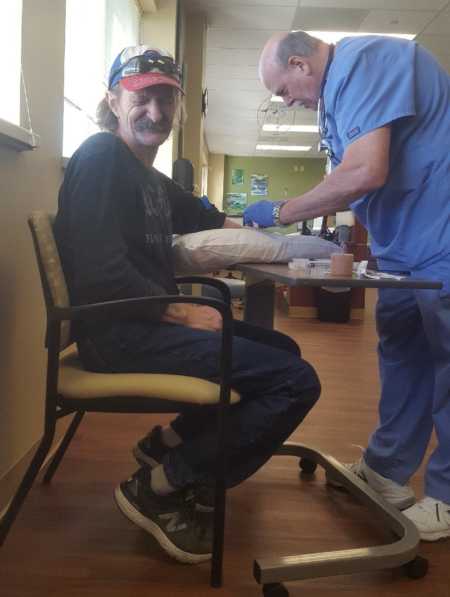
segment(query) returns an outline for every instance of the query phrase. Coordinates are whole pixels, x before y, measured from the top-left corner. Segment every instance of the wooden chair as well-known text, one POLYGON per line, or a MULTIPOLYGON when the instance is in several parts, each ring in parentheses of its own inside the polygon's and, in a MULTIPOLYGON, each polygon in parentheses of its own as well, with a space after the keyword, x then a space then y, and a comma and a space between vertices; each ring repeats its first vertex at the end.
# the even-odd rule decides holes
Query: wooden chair
POLYGON ((0 545, 3 543, 52 445, 57 419, 74 414, 71 424, 44 474, 44 482, 50 482, 86 412, 147 413, 173 413, 209 405, 217 405, 218 419, 218 435, 215 492, 214 538, 211 571, 211 586, 221 586, 226 492, 225 481, 225 441, 227 411, 230 405, 239 401, 239 395, 230 388, 232 345, 232 316, 229 291, 225 284, 210 278, 188 277, 176 279, 180 283, 208 284, 221 291, 223 300, 200 297, 173 295, 137 298, 71 307, 68 292, 53 232, 53 217, 46 213, 34 212, 28 220, 32 235, 37 258, 47 313, 46 346, 48 354, 46 386, 44 435, 20 485, 0 524, 0 545), (90 372, 83 369, 70 333, 71 321, 117 320, 146 313, 150 305, 157 303, 189 303, 212 306, 222 314, 223 329, 220 359, 220 383, 216 384, 202 379, 178 375, 130 373, 107 374, 90 372))

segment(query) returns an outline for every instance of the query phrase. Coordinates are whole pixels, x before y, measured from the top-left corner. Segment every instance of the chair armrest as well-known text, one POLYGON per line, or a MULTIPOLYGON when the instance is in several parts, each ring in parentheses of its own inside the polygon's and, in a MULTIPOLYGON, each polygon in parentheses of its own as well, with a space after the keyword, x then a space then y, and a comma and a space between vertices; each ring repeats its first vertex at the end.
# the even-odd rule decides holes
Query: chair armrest
POLYGON ((178 284, 199 284, 213 287, 220 291, 222 295, 222 299, 226 304, 231 305, 231 293, 229 288, 223 281, 213 278, 205 276, 183 276, 181 277, 176 277, 175 281, 178 284))
POLYGON ((220 300, 208 297, 202 297, 178 295, 159 295, 154 296, 132 298, 70 307, 54 307, 50 309, 48 315, 49 321, 55 322, 59 322, 67 320, 102 321, 136 318, 140 316, 145 319, 148 315, 148 309, 149 305, 157 303, 167 304, 176 303, 191 303, 209 306, 217 310, 221 313, 224 323, 232 320, 231 306, 220 300))

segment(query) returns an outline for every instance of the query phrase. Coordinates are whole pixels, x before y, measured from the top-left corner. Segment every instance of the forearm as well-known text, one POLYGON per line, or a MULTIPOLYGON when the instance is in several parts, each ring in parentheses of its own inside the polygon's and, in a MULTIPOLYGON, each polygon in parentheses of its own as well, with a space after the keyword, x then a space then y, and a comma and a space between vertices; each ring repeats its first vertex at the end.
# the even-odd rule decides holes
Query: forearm
POLYGON ((240 228, 242 227, 241 224, 240 224, 229 218, 226 218, 223 225, 223 228, 240 228))
POLYGON ((373 190, 373 186, 366 182, 366 175, 362 168, 347 169, 341 164, 327 176, 324 180, 311 190, 290 200, 282 207, 280 215, 280 223, 285 224, 302 221, 329 214, 346 208, 356 199, 373 190))
POLYGON ((288 202, 281 208, 280 217, 281 224, 310 219, 314 217, 330 214, 338 210, 347 208, 353 201, 383 186, 388 178, 389 168, 390 138, 390 126, 385 126, 368 133, 353 143, 346 149, 341 164, 337 167, 318 185, 307 193, 288 202))

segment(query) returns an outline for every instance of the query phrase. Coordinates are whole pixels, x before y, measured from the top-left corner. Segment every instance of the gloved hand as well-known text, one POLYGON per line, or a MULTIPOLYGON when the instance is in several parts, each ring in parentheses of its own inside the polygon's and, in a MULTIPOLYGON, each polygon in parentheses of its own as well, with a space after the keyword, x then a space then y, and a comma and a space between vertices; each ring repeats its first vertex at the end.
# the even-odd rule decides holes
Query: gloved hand
POLYGON ((251 226, 256 223, 260 227, 269 227, 277 225, 274 221, 274 207, 279 204, 283 203, 283 201, 277 201, 261 200, 252 204, 244 210, 243 217, 243 222, 244 226, 251 226))
POLYGON ((201 202, 207 211, 213 208, 214 207, 212 203, 210 202, 208 197, 205 195, 203 195, 200 199, 201 202))

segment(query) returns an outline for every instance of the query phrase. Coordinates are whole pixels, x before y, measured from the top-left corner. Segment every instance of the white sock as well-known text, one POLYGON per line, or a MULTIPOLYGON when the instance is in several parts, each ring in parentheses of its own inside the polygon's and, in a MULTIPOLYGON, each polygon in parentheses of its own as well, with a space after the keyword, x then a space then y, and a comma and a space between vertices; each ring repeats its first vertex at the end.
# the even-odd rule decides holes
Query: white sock
POLYGON ((175 488, 170 484, 165 473, 163 465, 159 465, 151 470, 151 488, 155 494, 160 495, 167 495, 174 492, 175 488))
POLYGON ((161 438, 165 446, 169 448, 173 448, 177 446, 182 443, 182 439, 173 429, 170 425, 165 427, 161 431, 161 438))

